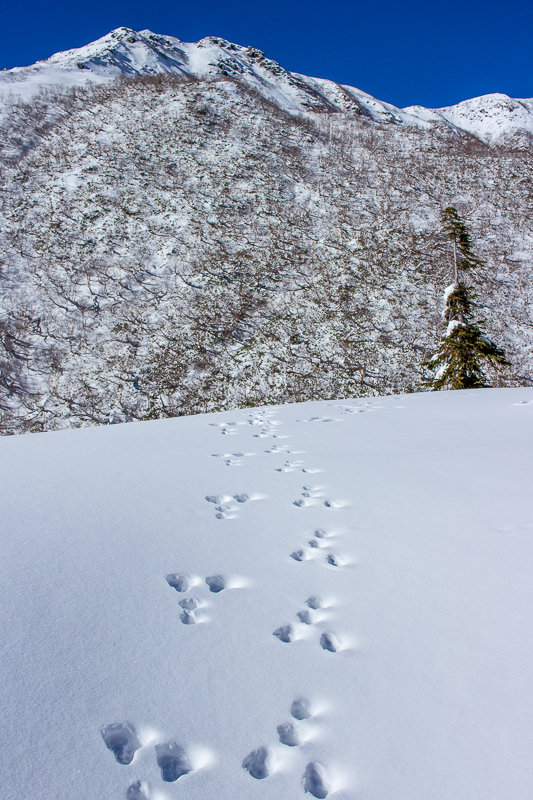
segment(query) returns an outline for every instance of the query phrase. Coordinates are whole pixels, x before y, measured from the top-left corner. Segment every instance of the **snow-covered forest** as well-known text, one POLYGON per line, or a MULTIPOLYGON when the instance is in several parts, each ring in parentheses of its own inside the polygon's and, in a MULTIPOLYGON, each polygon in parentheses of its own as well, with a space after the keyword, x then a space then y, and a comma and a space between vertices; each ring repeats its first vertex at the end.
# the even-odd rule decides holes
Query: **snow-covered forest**
POLYGON ((473 278, 487 333, 505 350, 512 367, 491 376, 495 385, 530 385, 532 362, 533 147, 528 132, 489 141, 449 124, 421 123, 408 114, 378 113, 336 84, 313 90, 249 47, 244 53, 255 69, 310 97, 295 110, 279 99, 265 80, 250 81, 228 42, 210 39, 209 45, 227 54, 204 75, 152 70, 79 86, 47 86, 31 97, 12 97, 2 115, 0 360, 2 433, 12 433, 163 417, 283 402, 417 391, 427 374, 422 365, 443 332, 442 295, 452 276, 453 256, 440 224, 441 209, 453 203, 469 224, 475 251, 486 262, 473 278), (344 101, 333 103, 334 88, 344 101))

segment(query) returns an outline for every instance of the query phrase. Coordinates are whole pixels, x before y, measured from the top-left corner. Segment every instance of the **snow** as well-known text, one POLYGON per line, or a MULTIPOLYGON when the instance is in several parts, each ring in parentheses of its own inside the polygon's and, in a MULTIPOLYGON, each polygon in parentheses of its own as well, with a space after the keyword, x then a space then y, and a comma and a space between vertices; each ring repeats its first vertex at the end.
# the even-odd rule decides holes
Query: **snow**
POLYGON ((446 337, 450 336, 455 328, 464 324, 461 321, 457 320, 451 320, 448 324, 445 335, 446 337))
POLYGON ((427 109, 421 106, 413 106, 402 109, 423 121, 437 123, 448 123, 457 128, 468 132, 488 143, 499 141, 519 132, 533 135, 533 99, 515 99, 501 93, 494 93, 469 99, 452 106, 435 109, 427 109))
POLYGON ((0 105, 22 99, 28 102, 42 87, 63 86, 83 86, 89 83, 105 83, 122 75, 185 74, 204 78, 225 75, 237 76, 282 108, 298 113, 314 111, 339 111, 361 113, 381 123, 392 123, 427 128, 433 125, 443 125, 468 132, 489 143, 496 142, 520 134, 533 135, 533 99, 515 99, 499 93, 473 98, 445 108, 431 109, 416 105, 402 109, 378 99, 359 89, 330 81, 289 72, 255 48, 241 46, 213 36, 207 37, 195 43, 185 43, 175 37, 155 34, 148 30, 138 32, 123 26, 83 47, 58 53, 29 67, 19 67, 0 72, 0 105))
POLYGON ((514 99, 500 93, 495 93, 464 101, 454 106, 437 110, 447 120, 456 126, 473 134, 482 140, 490 142, 517 131, 523 131, 533 135, 533 101, 514 99))
POLYGON ((4 438, 0 440, 3 530, 1 563, 4 762, 2 796, 8 800, 123 798, 269 800, 317 796, 387 800, 474 800, 529 799, 533 774, 528 748, 533 734, 531 694, 533 525, 531 488, 532 388, 413 394, 369 400, 325 401, 165 420, 4 438))

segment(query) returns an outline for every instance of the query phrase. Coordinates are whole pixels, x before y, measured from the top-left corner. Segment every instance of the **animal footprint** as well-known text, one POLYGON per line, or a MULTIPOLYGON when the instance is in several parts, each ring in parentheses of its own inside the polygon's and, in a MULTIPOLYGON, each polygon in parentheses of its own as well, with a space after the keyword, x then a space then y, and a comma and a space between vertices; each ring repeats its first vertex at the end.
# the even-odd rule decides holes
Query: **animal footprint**
POLYGON ((329 554, 326 559, 327 563, 331 565, 336 567, 341 566, 341 561, 340 561, 338 556, 334 554, 329 554))
POLYGON ((238 503, 246 503, 249 499, 248 495, 244 494, 239 494, 241 495, 235 495, 234 498, 238 503))
POLYGON ((294 471, 297 468, 301 466, 302 462, 300 461, 292 462, 287 460, 283 466, 283 467, 275 469, 278 472, 285 472, 285 473, 294 471))
POLYGON ((282 446, 274 445, 268 450, 263 451, 268 454, 278 454, 284 452, 288 453, 289 452, 289 447, 287 446, 282 446))
POLYGON ((307 555, 304 550, 297 550, 290 554, 291 558, 299 562, 303 561, 307 559, 307 555))
POLYGON ((166 576, 166 580, 169 585, 177 591, 181 593, 188 591, 189 587, 189 582, 187 577, 182 575, 176 574, 170 574, 166 576))
POLYGON ((298 735, 293 724, 288 721, 277 726, 277 731, 280 743, 284 744, 290 747, 298 746, 300 743, 298 735))
POLYGON ((330 652, 337 652, 340 648, 338 641, 334 635, 334 634, 325 632, 321 634, 320 640, 320 644, 323 649, 330 652))
POLYGON ((242 767, 249 772, 252 777, 256 779, 263 779, 269 777, 269 770, 266 762, 269 756, 269 749, 263 746, 253 751, 245 757, 242 763, 242 767))
POLYGON ((222 497, 217 495, 212 495, 214 496, 207 496, 205 497, 206 501, 212 503, 216 504, 220 504, 221 503, 223 499, 222 497))
POLYGON ((178 602, 180 606, 183 610, 180 618, 182 623, 188 625, 196 624, 196 617, 193 611, 199 606, 199 601, 195 598, 186 598, 178 602))
POLYGON ((328 790, 324 768, 318 762, 309 762, 306 767, 302 780, 304 790, 319 800, 326 798, 328 794, 328 790))
POLYGON ((171 741, 166 743, 156 745, 155 749, 156 753, 157 763, 160 769, 162 780, 166 782, 173 782, 192 771, 192 766, 185 750, 182 746, 171 741))
POLYGON ((193 610, 197 608, 200 602, 195 598, 186 598, 180 601, 179 602, 179 606, 184 609, 189 610, 193 610))
POLYGON ((321 600, 317 597, 315 596, 311 596, 305 601, 307 606, 312 609, 316 610, 322 608, 321 600))
POLYGON ((299 507, 303 507, 315 504, 316 499, 320 497, 321 493, 321 487, 305 486, 303 488, 302 497, 303 499, 296 500, 293 504, 299 507))
POLYGON ((149 800, 149 791, 147 785, 142 781, 139 780, 132 783, 128 788, 126 792, 126 800, 149 800))
POLYGON ((216 512, 215 517, 218 519, 226 519, 226 513, 224 512, 231 510, 229 506, 225 505, 224 506, 220 506, 216 507, 217 514, 216 512))
POLYGON ((218 593, 222 591, 226 588, 226 582, 224 578, 220 575, 216 575, 205 578, 205 581, 209 588, 212 593, 218 593))
POLYGON ((287 624, 280 627, 272 633, 281 641, 285 643, 289 643, 293 641, 294 636, 294 632, 293 628, 291 624, 287 624))
POLYGON ((309 610, 298 611, 297 616, 302 623, 307 625, 311 625, 312 623, 312 618, 311 614, 309 610))
POLYGON ((141 746, 134 729, 129 723, 113 723, 101 729, 101 733, 104 741, 108 749, 112 751, 117 762, 124 765, 128 765, 132 762, 135 753, 141 746))
POLYGON ((230 422, 228 423, 224 423, 218 424, 214 423, 210 423, 210 426, 217 427, 219 428, 222 435, 228 435, 237 433, 236 428, 237 422, 230 422))
POLYGON ((309 701, 304 698, 297 698, 292 702, 290 712, 292 717, 300 721, 308 719, 312 716, 309 701))

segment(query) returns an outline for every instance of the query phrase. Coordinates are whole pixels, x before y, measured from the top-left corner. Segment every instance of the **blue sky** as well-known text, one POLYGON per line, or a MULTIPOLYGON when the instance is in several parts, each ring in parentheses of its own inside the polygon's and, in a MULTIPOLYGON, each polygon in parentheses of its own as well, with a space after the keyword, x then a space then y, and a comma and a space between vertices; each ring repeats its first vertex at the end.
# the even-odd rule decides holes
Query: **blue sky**
POLYGON ((277 0, 260 3, 241 0, 203 0, 195 3, 143 2, 139 0, 94 0, 80 4, 58 0, 28 0, 24 3, 6 3, 2 12, 2 31, 0 35, 0 68, 26 65, 60 50, 81 46, 122 25, 173 35, 185 41, 195 41, 207 35, 218 35, 243 45, 254 45, 290 70, 353 85, 400 107, 416 103, 435 108, 481 94, 499 91, 515 97, 533 97, 533 48, 530 41, 533 28, 533 3, 529 0, 509 0, 506 4, 489 0, 451 0, 429 3, 418 0, 335 0, 325 1, 277 0))

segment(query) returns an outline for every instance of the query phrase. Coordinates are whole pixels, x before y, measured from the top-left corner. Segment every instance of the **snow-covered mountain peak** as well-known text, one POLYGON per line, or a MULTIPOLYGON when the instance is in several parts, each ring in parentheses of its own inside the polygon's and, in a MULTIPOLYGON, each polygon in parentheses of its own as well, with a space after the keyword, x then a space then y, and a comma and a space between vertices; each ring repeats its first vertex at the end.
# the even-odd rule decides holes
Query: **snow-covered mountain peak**
POLYGON ((31 66, 4 70, 0 75, 0 99, 15 98, 28 99, 46 85, 78 86, 109 81, 121 76, 164 74, 189 75, 202 78, 225 76, 235 78, 248 84, 286 110, 297 112, 341 112, 351 115, 363 115, 380 122, 414 125, 421 127, 444 125, 467 131, 485 141, 491 142, 519 133, 533 134, 533 100, 517 100, 502 94, 491 94, 467 100, 456 105, 438 109, 429 109, 417 105, 402 109, 381 101, 354 87, 290 72, 253 46, 242 46, 215 36, 208 36, 195 43, 186 43, 175 37, 121 27, 85 46, 58 53, 31 66))
POLYGON ((439 109, 440 113, 450 122, 460 128, 467 130, 485 141, 492 141, 516 131, 526 131, 533 135, 533 99, 515 99, 501 93, 494 93, 463 101, 454 106, 439 109))
POLYGON ((90 82, 99 83, 125 76, 160 74, 190 75, 199 78, 232 77, 248 84, 264 96, 286 110, 296 112, 341 112, 369 116, 377 121, 418 123, 416 118, 357 89, 289 72, 254 46, 245 47, 214 36, 208 36, 195 43, 185 43, 174 37, 155 34, 148 30, 138 32, 128 28, 119 28, 83 47, 58 53, 31 66, 4 71, 0 77, 0 99, 9 97, 27 99, 46 85, 84 85, 90 82))
POLYGON ((466 100, 454 105, 437 109, 428 109, 421 106, 411 106, 402 110, 426 121, 435 123, 444 122, 452 125, 461 130, 467 131, 483 141, 492 142, 520 133, 533 134, 533 99, 515 99, 501 93, 494 93, 466 100))

